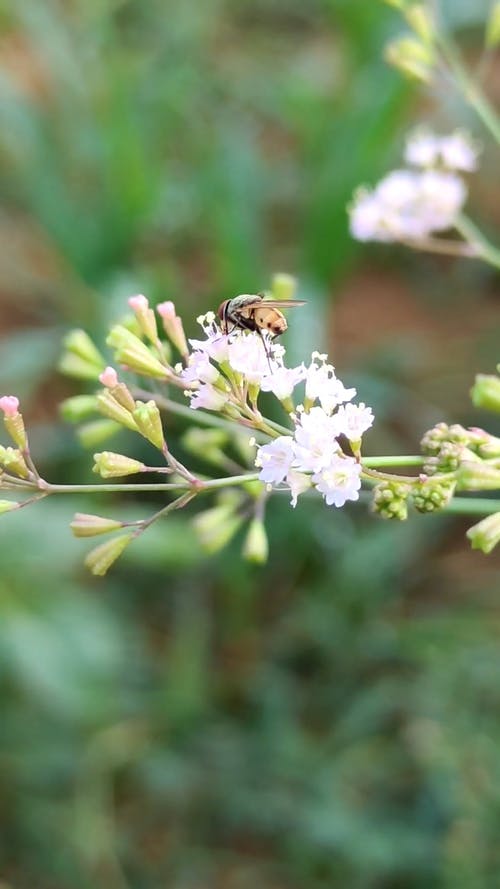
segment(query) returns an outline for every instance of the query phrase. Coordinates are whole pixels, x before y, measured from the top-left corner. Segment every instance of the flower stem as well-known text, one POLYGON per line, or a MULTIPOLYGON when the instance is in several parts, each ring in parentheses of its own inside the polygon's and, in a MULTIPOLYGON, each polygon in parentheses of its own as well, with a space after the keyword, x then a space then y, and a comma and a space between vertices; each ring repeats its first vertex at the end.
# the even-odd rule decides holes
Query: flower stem
POLYGON ((474 223, 464 214, 460 214, 455 221, 455 227, 469 244, 477 252, 474 254, 496 268, 500 268, 500 250, 490 243, 474 223))
POLYGON ((500 500, 496 500, 484 498, 474 498, 458 497, 451 500, 441 511, 456 514, 485 515, 500 512, 500 500))
POLYGON ((378 468, 386 466, 394 467, 401 466, 421 466, 424 462, 424 458, 419 455, 402 455, 400 456, 376 456, 367 458, 363 457, 362 462, 363 467, 372 468, 378 468))
POLYGON ((182 490, 202 492, 242 484, 246 482, 258 480, 258 473, 249 473, 240 475, 230 476, 218 479, 198 480, 195 486, 186 481, 181 481, 177 483, 129 483, 107 484, 73 485, 61 485, 45 483, 44 491, 49 494, 109 493, 158 492, 164 492, 176 490, 182 490))
POLYGON ((474 110, 494 139, 500 144, 500 120, 494 108, 490 103, 463 63, 456 47, 448 38, 441 34, 438 42, 445 62, 465 100, 474 110))
POLYGON ((483 254, 482 250, 477 245, 470 242, 465 243, 461 241, 442 238, 424 237, 418 239, 402 238, 401 243, 415 250, 450 256, 469 258, 482 258, 483 254))

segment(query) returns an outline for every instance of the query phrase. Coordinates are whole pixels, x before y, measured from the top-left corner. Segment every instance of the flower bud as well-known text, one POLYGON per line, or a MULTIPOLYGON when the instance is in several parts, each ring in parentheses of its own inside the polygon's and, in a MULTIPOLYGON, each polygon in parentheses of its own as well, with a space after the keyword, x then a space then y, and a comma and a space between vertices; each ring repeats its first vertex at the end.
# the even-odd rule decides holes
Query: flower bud
POLYGON ((462 490, 476 491, 479 490, 495 490, 500 489, 500 469, 481 461, 475 462, 465 462, 461 464, 457 472, 457 489, 462 490))
POLYGON ((109 390, 105 390, 97 394, 96 399, 99 411, 110 419, 131 430, 137 431, 137 426, 131 412, 121 404, 115 400, 113 393, 109 390))
POLYGON ((22 455, 19 450, 8 447, 7 448, 0 446, 0 467, 10 474, 13 474, 21 478, 25 479, 29 478, 29 471, 22 455))
POLYGON ((166 334, 183 358, 186 359, 189 354, 189 350, 186 339, 181 318, 176 313, 174 302, 166 301, 158 304, 156 308, 162 319, 164 329, 166 334))
POLYGON ((102 444, 120 431, 122 427, 113 420, 102 419, 89 422, 82 425, 78 428, 76 435, 81 445, 86 449, 90 449, 102 444))
POLYGON ((437 511, 447 505, 453 494, 455 487, 455 482, 440 482, 433 479, 429 480, 418 482, 413 486, 411 493, 411 499, 415 507, 419 512, 426 513, 437 511))
POLYGON ((432 16, 428 7, 420 3, 412 3, 405 9, 404 14, 408 23, 417 35, 425 44, 429 44, 433 42, 435 35, 435 25, 432 16))
POLYGON ((95 381, 99 379, 100 368, 69 352, 65 352, 62 356, 59 362, 58 367, 59 372, 70 377, 82 380, 90 380, 95 381))
POLYGON ((155 314, 153 310, 149 307, 149 303, 146 297, 141 294, 129 298, 128 303, 134 312, 136 318, 141 332, 154 346, 158 341, 158 333, 155 314))
POLYGON ((106 341, 109 346, 115 349, 116 360, 125 365, 131 370, 141 374, 164 380, 168 377, 169 371, 140 339, 120 324, 111 329, 106 341))
POLYGON ((289 274, 285 273, 277 273, 273 275, 271 285, 271 295, 273 300, 286 300, 294 298, 297 288, 297 282, 296 278, 289 274))
POLYGON ((489 375, 477 374, 474 385, 471 390, 471 395, 472 401, 475 407, 481 408, 497 412, 500 412, 500 377, 493 375, 489 375))
POLYGON ((65 422, 76 423, 97 412, 98 409, 96 395, 78 395, 66 399, 60 404, 59 409, 62 416, 65 422))
POLYGON ((22 450, 26 450, 28 442, 22 415, 19 412, 19 400, 14 396, 3 396, 0 400, 0 410, 4 412, 4 424, 7 432, 16 445, 22 450))
POLYGON ((122 522, 92 514, 76 513, 70 525, 72 532, 75 537, 91 537, 107 533, 123 527, 122 522))
POLYGON ((1 515, 7 512, 15 510, 19 508, 21 504, 15 501, 7 500, 0 500, 0 515, 1 515))
POLYGON ((136 407, 133 412, 133 416, 139 432, 144 437, 157 448, 162 452, 165 447, 165 442, 160 412, 154 400, 151 400, 146 403, 139 401, 136 402, 136 407))
POLYGON ((204 429, 192 426, 188 429, 182 438, 182 442, 187 451, 200 458, 217 466, 222 466, 226 463, 227 458, 223 450, 229 439, 228 433, 221 429, 204 429))
POLYGON ((242 549, 242 556, 247 561, 256 564, 263 564, 267 563, 269 551, 268 540, 264 523, 261 519, 254 518, 250 523, 246 537, 242 549))
POLYGON ((420 41, 412 37, 401 37, 389 43, 386 47, 384 54, 386 61, 406 76, 426 83, 430 81, 432 73, 432 67, 434 59, 429 47, 425 45, 420 41))
POLYGON ((374 488, 373 493, 372 509, 383 518, 402 521, 406 520, 408 514, 407 499, 410 492, 410 485, 398 482, 382 482, 374 488))
POLYGON ((132 540, 134 535, 133 533, 129 533, 117 537, 98 546, 89 552, 84 561, 85 566, 96 576, 104 576, 110 567, 119 557, 132 540))
POLYGON ((500 541, 500 511, 486 517, 478 523, 467 530, 466 535, 470 540, 473 549, 480 549, 484 554, 489 554, 492 550, 500 541))
POLYGON ((109 478, 125 476, 143 472, 146 468, 144 464, 139 461, 121 454, 106 451, 94 454, 94 461, 93 472, 100 475, 103 478, 109 478))
POLYGON ((235 513, 235 503, 223 503, 199 513, 193 520, 193 525, 201 547, 207 554, 213 554, 224 548, 236 534, 244 519, 235 513))
POLYGON ((485 46, 489 49, 495 48, 500 42, 500 0, 498 0, 493 5, 486 25, 485 38, 485 46))
POLYGON ((88 364, 94 365, 101 372, 105 366, 105 362, 103 357, 96 347, 91 339, 85 331, 80 329, 74 329, 67 334, 63 341, 63 344, 67 352, 73 354, 88 364))

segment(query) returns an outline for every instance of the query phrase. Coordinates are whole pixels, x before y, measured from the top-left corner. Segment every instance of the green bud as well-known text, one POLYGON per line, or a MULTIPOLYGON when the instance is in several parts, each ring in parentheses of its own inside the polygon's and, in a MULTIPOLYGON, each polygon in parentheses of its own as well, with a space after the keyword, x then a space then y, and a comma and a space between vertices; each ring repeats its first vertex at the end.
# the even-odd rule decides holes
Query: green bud
POLYGON ((500 469, 480 461, 476 462, 465 462, 461 464, 457 472, 457 488, 460 490, 476 491, 481 490, 495 490, 500 489, 500 469))
POLYGON ((243 545, 242 552, 243 558, 247 561, 256 564, 264 564, 268 561, 269 545, 265 527, 262 520, 254 518, 250 523, 246 537, 243 545))
POLYGON ((471 397, 475 407, 481 408, 497 412, 500 412, 500 380, 499 376, 478 374, 475 379, 475 383, 471 390, 471 397))
POLYGON ((137 432, 137 425, 131 413, 124 407, 116 401, 110 390, 104 390, 96 395, 96 399, 99 411, 106 416, 122 426, 137 432))
POLYGON ((439 480, 425 480, 427 481, 418 482, 412 487, 411 498, 413 504, 418 511, 424 513, 428 513, 436 511, 447 505, 453 494, 455 487, 455 482, 439 482, 439 480))
POLYGON ((500 42, 500 0, 498 0, 493 5, 486 25, 485 38, 485 46, 489 49, 496 47, 500 42))
POLYGON ((103 478, 107 478, 120 477, 139 473, 145 470, 145 465, 139 461, 121 454, 106 451, 94 454, 94 461, 93 472, 100 475, 103 478))
POLYGON ((93 365, 98 368, 100 373, 104 368, 105 362, 103 357, 96 347, 91 339, 85 331, 80 329, 74 329, 67 334, 63 341, 63 344, 67 352, 77 356, 85 362, 93 365))
POLYGON ((132 540, 134 535, 133 533, 129 533, 117 537, 98 546, 89 552, 84 561, 85 566, 96 576, 104 576, 110 567, 119 557, 132 540))
POLYGON ((112 519, 108 519, 97 515, 80 513, 76 513, 70 525, 70 527, 75 537, 91 537, 107 533, 123 527, 123 523, 112 519))
POLYGON ((164 380, 169 376, 169 370, 155 356, 149 347, 144 344, 140 339, 124 327, 117 324, 110 332, 106 341, 109 346, 115 349, 115 359, 125 365, 131 370, 141 374, 164 380))
POLYGON ((14 416, 4 415, 4 425, 7 432, 16 445, 23 451, 27 448, 28 443, 23 418, 21 413, 17 412, 14 416))
POLYGON ((63 419, 68 422, 76 423, 97 412, 97 401, 95 395, 78 395, 67 399, 62 402, 59 407, 63 419))
POLYGON ((100 445, 115 435, 123 428, 113 420, 102 419, 89 422, 80 426, 76 433, 78 439, 81 445, 86 449, 90 449, 100 445))
POLYGON ((193 525, 201 547, 207 554, 213 554, 224 548, 236 534, 244 519, 234 512, 234 504, 224 503, 199 513, 194 519, 193 525))
POLYGON ((7 448, 0 446, 0 467, 10 474, 12 474, 24 479, 29 478, 29 471, 26 465, 24 458, 19 450, 8 447, 7 448))
POLYGON ((297 288, 297 282, 296 278, 289 274, 285 273, 277 273, 273 275, 271 285, 271 297, 275 300, 288 300, 294 298, 297 288))
POLYGON ((407 0, 383 0, 386 4, 387 5, 391 6, 397 9, 403 10, 405 7, 407 0))
POLYGON ((489 554, 500 541, 500 511, 488 516, 467 530, 466 535, 470 540, 473 549, 480 549, 484 554, 489 554))
POLYGON ((144 437, 157 448, 162 452, 165 447, 165 442, 160 412, 153 399, 145 403, 137 401, 133 416, 139 432, 144 437))
POLYGON ((217 466, 221 466, 225 465, 227 458, 222 448, 229 442, 229 435, 222 429, 204 429, 197 427, 190 427, 182 437, 182 444, 188 452, 200 458, 217 466))
POLYGON ((131 299, 129 302, 134 311, 141 334, 145 336, 154 346, 158 341, 158 333, 155 313, 149 306, 148 300, 141 295, 131 299), (137 300, 136 304, 132 305, 134 300, 137 300))
POLYGON ((133 412, 136 406, 135 401, 131 393, 126 384, 122 383, 118 383, 118 385, 109 390, 114 400, 128 411, 133 412))
POLYGON ((67 352, 62 355, 58 365, 59 372, 67 376, 78 379, 97 381, 102 370, 94 364, 88 362, 76 355, 67 352))
POLYGON ((413 3, 405 9, 404 14, 407 21, 413 30, 421 39, 425 44, 429 44, 433 42, 435 35, 435 26, 433 18, 428 7, 420 3, 413 3))
POLYGON ((402 521, 406 520, 408 514, 407 501, 410 491, 410 487, 407 483, 383 481, 374 488, 373 493, 372 509, 383 518, 402 521))
POLYGON ((386 61, 406 76, 426 83, 431 80, 434 58, 430 48, 415 38, 411 37, 401 37, 388 44, 385 49, 384 56, 386 61))
POLYGON ((0 500, 0 515, 4 514, 4 513, 18 509, 21 504, 15 501, 7 500, 0 500))

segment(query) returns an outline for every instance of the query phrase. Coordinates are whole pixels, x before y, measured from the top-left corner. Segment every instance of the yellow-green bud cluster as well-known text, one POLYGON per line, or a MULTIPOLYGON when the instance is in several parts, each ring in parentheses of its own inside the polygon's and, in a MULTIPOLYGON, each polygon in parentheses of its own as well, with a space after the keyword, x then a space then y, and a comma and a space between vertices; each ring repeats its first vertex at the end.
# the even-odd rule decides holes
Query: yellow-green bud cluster
POLYGON ((416 509, 422 513, 427 513, 434 512, 445 507, 452 497, 455 486, 454 482, 434 480, 430 479, 425 481, 418 482, 412 487, 411 496, 411 500, 416 509))
POLYGON ((484 554, 489 554, 500 541, 500 512, 496 512, 488 516, 472 527, 466 532, 467 536, 470 540, 473 549, 480 549, 484 554))
POLYGON ((165 380, 169 375, 170 369, 159 360, 151 349, 139 338, 122 325, 117 325, 111 329, 106 342, 109 346, 115 349, 115 360, 124 365, 129 369, 143 375, 165 380))
POLYGON ((79 329, 68 332, 64 340, 65 349, 59 364, 59 370, 69 376, 89 380, 97 380, 106 365, 103 357, 86 332, 79 329))
POLYGON ((429 455, 424 466, 425 473, 429 475, 440 473, 456 472, 463 462, 478 462, 483 458, 492 457, 500 455, 500 440, 484 431, 475 427, 467 429, 459 424, 448 425, 444 423, 439 423, 425 434, 421 443, 423 453, 429 455))
POLYGON ((407 483, 386 481, 379 484, 374 488, 372 506, 373 511, 383 518, 402 521, 406 520, 408 513, 407 499, 410 493, 410 487, 407 483))
POLYGON ((474 406, 480 408, 496 412, 500 412, 500 377, 493 375, 488 375, 478 374, 475 379, 475 382, 471 390, 471 396, 474 406))
POLYGON ((25 479, 29 478, 29 471, 22 454, 19 450, 11 447, 6 447, 0 446, 0 468, 4 470, 8 473, 19 477, 25 479))

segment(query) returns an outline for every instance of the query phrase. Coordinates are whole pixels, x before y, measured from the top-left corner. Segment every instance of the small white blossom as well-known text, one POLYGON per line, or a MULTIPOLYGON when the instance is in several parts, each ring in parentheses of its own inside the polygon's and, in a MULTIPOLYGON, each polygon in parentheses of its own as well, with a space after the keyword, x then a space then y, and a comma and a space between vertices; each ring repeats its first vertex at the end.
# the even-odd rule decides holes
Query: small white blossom
POLYGON ((477 161, 479 150, 467 133, 456 131, 450 135, 441 137, 437 136, 430 131, 418 130, 408 137, 405 153, 405 158, 407 162, 419 167, 426 168, 441 166, 450 171, 458 171, 471 172, 477 169, 477 161))
POLYGON ((181 369, 179 375, 186 382, 191 382, 214 383, 220 375, 218 370, 210 362, 208 354, 203 351, 196 351, 190 354, 188 367, 181 369))
POLYGON ((347 389, 341 381, 336 377, 334 367, 326 362, 326 357, 316 352, 312 356, 311 364, 306 371, 306 381, 305 392, 306 400, 311 402, 318 398, 322 407, 327 413, 331 413, 338 405, 351 399, 357 393, 354 388, 347 389))
POLYGON ((297 423, 295 435, 296 442, 294 467, 307 472, 317 472, 329 463, 333 453, 340 450, 335 438, 338 434, 334 417, 327 414, 320 406, 312 408, 308 413, 302 412, 297 423))
POLYGON ((406 144, 404 155, 405 160, 409 163, 422 168, 434 166, 438 162, 440 141, 432 132, 420 129, 409 134, 406 144))
POLYGON ((305 378, 306 372, 304 365, 293 368, 287 368, 278 366, 271 374, 268 372, 261 382, 261 389, 264 391, 271 391, 281 402, 287 398, 290 397, 296 385, 305 378))
POLYGON ((269 358, 260 336, 239 332, 230 337, 228 349, 228 359, 231 366, 234 370, 244 375, 246 381, 252 384, 260 384, 264 377, 270 374, 269 362, 275 360, 276 356, 274 350, 269 358))
POLYGON ((310 476, 292 468, 288 472, 286 479, 286 484, 289 486, 292 497, 290 503, 294 509, 296 506, 299 495, 309 488, 311 487, 311 480, 310 476))
POLYGON ((366 407, 362 402, 358 405, 348 404, 340 406, 333 418, 335 422, 336 435, 344 434, 350 442, 356 442, 360 441, 364 432, 372 426, 374 419, 372 411, 370 407, 366 407))
POLYGON ((218 363, 226 361, 228 356, 229 337, 222 333, 215 320, 215 316, 213 312, 209 312, 204 315, 198 316, 197 321, 202 327, 206 337, 205 340, 190 339, 189 342, 194 350, 205 352, 207 355, 218 363))
POLYGON ((209 383, 202 383, 194 393, 187 391, 186 393, 190 398, 190 407, 194 409, 202 408, 207 410, 220 411, 227 402, 227 393, 216 388, 209 383))
POLYGON ((324 497, 327 504, 342 507, 347 500, 357 500, 359 496, 361 467, 353 458, 333 455, 329 464, 312 476, 312 480, 316 487, 324 497))
POLYGON ((259 474, 260 480, 269 484, 276 484, 282 482, 288 474, 291 468, 294 457, 294 450, 295 444, 292 436, 280 436, 271 442, 259 447, 255 461, 255 465, 262 468, 259 474))

